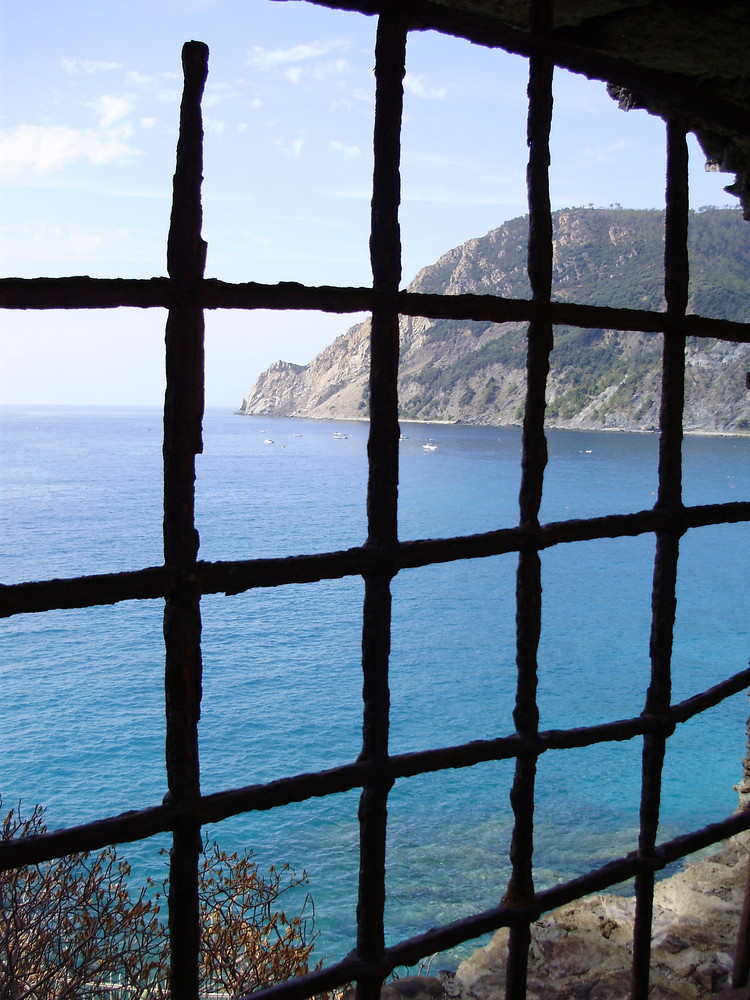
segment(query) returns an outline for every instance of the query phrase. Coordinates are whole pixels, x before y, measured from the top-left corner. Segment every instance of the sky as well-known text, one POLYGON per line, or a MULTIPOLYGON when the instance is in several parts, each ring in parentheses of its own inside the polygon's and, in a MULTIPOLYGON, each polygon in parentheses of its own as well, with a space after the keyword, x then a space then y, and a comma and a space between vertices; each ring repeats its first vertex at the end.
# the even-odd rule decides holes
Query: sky
MULTIPOLYGON (((3 276, 149 277, 164 274, 181 86, 180 47, 193 38, 209 45, 209 76, 204 99, 204 237, 208 242, 207 275, 229 281, 298 281, 308 284, 368 285, 371 280, 368 255, 375 20, 355 13, 332 11, 298 0, 49 0, 3 0, 0 17, 0 271, 3 276)), ((452 248, 526 212, 525 173, 526 60, 427 32, 410 34, 407 51, 402 162, 403 283, 452 248)), ((163 310, 5 311, 0 315, 0 401, 5 404, 160 405, 163 397, 163 310)), ((661 208, 664 196, 664 126, 642 111, 621 112, 601 84, 560 71, 556 73, 551 185, 553 208, 618 204, 628 208, 661 208)), ((304 365, 359 318, 302 312, 207 312, 206 405, 237 409, 261 371, 279 358, 304 365)), ((737 204, 723 189, 733 176, 706 172, 698 144, 691 141, 691 206, 737 204)))

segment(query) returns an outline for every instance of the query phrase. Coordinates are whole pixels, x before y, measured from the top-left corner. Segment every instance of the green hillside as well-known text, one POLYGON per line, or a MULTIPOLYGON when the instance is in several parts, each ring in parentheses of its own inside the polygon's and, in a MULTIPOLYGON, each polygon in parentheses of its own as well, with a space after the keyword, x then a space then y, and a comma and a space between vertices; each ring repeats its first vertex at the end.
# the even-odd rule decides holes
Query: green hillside
MULTIPOLYGON (((523 419, 527 325, 403 317, 401 321, 400 413, 401 419, 457 421, 481 424, 509 424, 523 419)), ((655 429, 658 423, 661 337, 613 330, 584 330, 563 326, 555 328, 547 397, 547 419, 551 426, 597 429, 655 429)), ((663 309, 664 212, 613 207, 608 209, 563 209, 553 214, 553 296, 558 300, 618 308, 663 309)), ((306 367, 279 362, 261 375, 239 412, 331 418, 366 417, 369 344, 369 320, 341 336, 306 367)), ((750 226, 737 210, 708 208, 691 213, 689 223, 690 282, 688 311, 714 318, 750 322, 750 226)), ((526 266, 528 219, 522 216, 450 251, 421 271, 408 287, 413 292, 445 294, 492 294, 515 298, 530 298, 526 266)), ((750 370, 750 346, 697 339, 687 349, 685 429, 706 432, 744 432, 750 430, 750 396, 745 387, 745 372, 750 370)))

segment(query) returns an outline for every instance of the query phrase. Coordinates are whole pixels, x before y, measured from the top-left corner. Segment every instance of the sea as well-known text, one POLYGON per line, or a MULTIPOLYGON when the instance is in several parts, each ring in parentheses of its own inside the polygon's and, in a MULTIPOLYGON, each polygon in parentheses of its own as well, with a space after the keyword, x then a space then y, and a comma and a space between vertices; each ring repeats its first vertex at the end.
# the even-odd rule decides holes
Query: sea
MULTIPOLYGON (((15 616, 1 621, 0 784, 4 810, 41 803, 50 829, 160 803, 165 792, 162 601, 131 602, 105 607, 15 616)), ((353 761, 361 746, 361 578, 203 598, 204 688, 200 741, 204 793, 353 761)), ((0 408, 2 583, 154 567, 161 561, 161 412, 150 408, 36 407, 0 408)), ((365 539, 366 423, 249 417, 209 408, 196 484, 201 559, 221 560, 322 552, 358 545, 365 539)), ((406 570, 394 580, 391 751, 398 753, 511 734, 514 695, 515 555, 406 570)), ((557 546, 542 554, 544 600, 538 696, 543 730, 635 716, 641 711, 649 674, 650 592, 654 539, 651 535, 557 546)), ((391 943, 499 902, 507 882, 512 763, 499 762, 398 781, 390 799, 386 921, 391 943)), ((400 538, 418 539, 486 531, 516 524, 520 463, 520 429, 403 423, 400 450, 400 538)), ((640 742, 545 753, 538 764, 535 875, 539 888, 554 885, 635 848, 638 834, 640 742)), ((261 869, 287 862, 307 875, 315 909, 318 959, 339 959, 353 948, 358 862, 357 794, 353 792, 225 821, 207 832, 229 851, 251 850, 261 869)), ((674 652, 674 701, 683 699, 746 667, 750 653, 747 574, 750 530, 742 524, 691 530, 681 544, 674 652)), ((546 521, 643 510, 655 504, 658 439, 652 434, 552 431, 541 518, 546 521)), ((728 816, 734 810, 746 740, 747 698, 743 693, 678 728, 667 749, 661 840, 728 816)), ((743 500, 750 496, 750 437, 690 436, 684 443, 684 495, 688 505, 743 500)), ((138 879, 165 875, 164 837, 119 848, 138 879)), ((458 951, 438 961, 447 968, 462 956, 458 951)))

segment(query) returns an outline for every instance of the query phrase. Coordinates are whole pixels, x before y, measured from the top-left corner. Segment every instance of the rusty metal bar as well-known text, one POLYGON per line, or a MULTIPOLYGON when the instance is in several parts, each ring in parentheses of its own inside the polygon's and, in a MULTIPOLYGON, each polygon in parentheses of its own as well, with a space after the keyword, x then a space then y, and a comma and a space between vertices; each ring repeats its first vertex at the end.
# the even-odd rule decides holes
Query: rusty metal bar
MULTIPOLYGON (((435 771, 468 767, 484 762, 509 759, 530 751, 537 754, 627 740, 651 732, 664 732, 747 688, 750 683, 750 667, 671 707, 663 719, 642 716, 566 730, 540 731, 535 740, 522 740, 517 734, 488 740, 475 740, 464 744, 393 755, 388 758, 387 771, 393 781, 435 771)), ((108 844, 130 842, 173 829, 178 818, 174 805, 169 803, 43 834, 0 843, 0 871, 47 860, 80 850, 96 850, 108 844)), ((360 788, 373 777, 374 767, 358 761, 324 771, 294 775, 267 783, 234 788, 202 796, 200 806, 202 824, 216 823, 244 812, 267 810, 317 797, 322 797, 360 788)))
MULTIPOLYGON (((659 477, 657 507, 667 512, 671 522, 667 529, 657 532, 652 595, 652 621, 650 642, 651 678, 644 708, 644 716, 661 717, 669 708, 671 692, 671 662, 676 603, 677 568, 680 538, 684 530, 682 514, 682 427, 684 400, 684 361, 685 339, 684 335, 665 338, 662 363, 662 390, 660 414, 659 477)), ((686 311, 689 276, 687 242, 688 220, 688 152, 684 123, 674 118, 667 122, 667 175, 665 231, 665 295, 668 312, 678 326, 686 311)), ((660 807, 662 771, 668 732, 644 736, 638 856, 647 859, 653 855, 657 837, 660 807)), ((653 906, 654 873, 647 871, 637 875, 632 976, 632 995, 635 1000, 646 1000, 648 995, 653 906)))
MULTIPOLYGON (((516 552, 530 545, 543 549, 581 541, 639 535, 664 529, 669 521, 666 512, 653 509, 634 513, 545 523, 536 531, 517 528, 500 529, 473 535, 401 542, 390 560, 393 571, 438 563, 494 556, 516 552)), ((163 598, 175 588, 175 575, 165 567, 153 567, 135 571, 5 585, 0 585, 0 617, 58 609, 111 604, 126 600, 163 598)), ((338 552, 234 561, 198 562, 195 568, 202 594, 219 593, 234 595, 254 589, 362 575, 383 565, 383 559, 366 546, 338 552)), ((750 520, 750 500, 683 508, 684 530, 716 524, 739 523, 750 520)))
MULTIPOLYGON (((612 861, 580 877, 536 894, 534 905, 520 909, 501 905, 444 925, 400 942, 386 949, 383 962, 377 969, 350 958, 321 970, 253 994, 259 1000, 299 1000, 346 982, 360 974, 386 975, 395 968, 417 964, 422 959, 523 920, 528 921, 536 920, 544 913, 595 892, 600 892, 634 877, 643 863, 635 853, 612 861)), ((714 824, 695 834, 665 842, 657 848, 654 862, 660 870, 678 858, 712 845, 750 828, 750 813, 736 814, 720 824, 714 824)))
MULTIPOLYGON (((259 1000, 297 1000, 324 992, 359 976, 375 975, 384 976, 395 968, 417 964, 421 959, 522 920, 536 920, 544 913, 594 892, 601 892, 634 876, 642 863, 634 853, 624 858, 617 859, 581 877, 540 893, 536 896, 534 905, 520 910, 501 905, 404 940, 385 950, 383 962, 377 968, 350 957, 343 961, 253 994, 259 1000)), ((737 814, 722 824, 715 824, 696 835, 676 839, 657 847, 658 866, 662 868, 679 857, 711 845, 750 827, 750 814, 737 814)))
POLYGON ((638 903, 634 936, 633 997, 647 996, 653 874, 667 863, 750 826, 747 812, 661 845, 657 844, 661 774, 665 743, 675 726, 747 685, 750 671, 743 671, 677 705, 670 705, 670 664, 679 538, 688 528, 749 520, 750 503, 683 508, 680 489, 685 335, 750 343, 750 325, 685 316, 687 289, 687 199, 685 130, 678 120, 669 123, 665 280, 666 314, 550 302, 551 228, 547 173, 553 58, 567 49, 551 36, 551 2, 538 0, 531 34, 519 32, 516 40, 530 51, 529 172, 531 301, 491 296, 437 296, 400 292, 399 143, 406 33, 421 15, 463 19, 431 3, 373 2, 356 5, 382 10, 377 42, 377 91, 372 219, 373 289, 227 283, 205 279, 200 200, 202 145, 200 101, 207 71, 207 48, 191 42, 182 50, 185 77, 168 253, 168 277, 137 281, 81 278, 0 280, 0 308, 169 308, 166 343, 164 566, 128 573, 0 586, 0 615, 165 597, 167 768, 169 794, 164 805, 0 845, 0 870, 172 829, 174 838, 170 892, 173 996, 195 998, 198 986, 197 856, 202 823, 360 787, 361 848, 357 956, 262 994, 294 1000, 357 978, 360 999, 377 1000, 382 979, 391 969, 503 925, 511 928, 508 996, 524 997, 529 922, 547 909, 636 875, 638 903), (194 521, 195 455, 200 452, 203 399, 203 313, 204 308, 316 309, 338 313, 373 310, 367 544, 345 552, 277 559, 201 564, 194 521), (363 649, 363 748, 358 761, 337 768, 201 796, 197 736, 201 684, 200 595, 347 576, 364 576, 363 649), (398 438, 397 377, 399 314, 529 322, 528 377, 519 526, 476 536, 397 543, 398 438), (389 757, 388 740, 391 579, 402 568, 517 551, 517 692, 514 736, 389 757), (553 323, 662 333, 664 341, 658 502, 653 511, 541 525, 537 522, 545 467, 544 400, 553 323), (642 716, 572 730, 539 732, 536 693, 541 606, 540 550, 558 543, 654 532, 656 536, 651 647, 652 677, 642 716), (503 905, 386 948, 384 928, 387 798, 397 778, 513 757, 518 761, 511 797, 515 816, 511 880, 503 905), (534 775, 540 753, 644 736, 641 826, 638 851, 564 885, 535 894, 533 880, 534 775))
MULTIPOLYGON (((547 320, 557 325, 651 333, 672 332, 673 320, 667 313, 554 301, 548 303, 483 294, 439 295, 405 291, 398 292, 398 309, 402 315, 497 322, 525 322, 547 320)), ((173 290, 168 279, 102 279, 86 277, 64 278, 0 278, 0 308, 20 310, 170 307, 173 290)), ((314 310, 341 314, 371 310, 373 305, 373 290, 361 287, 307 286, 294 282, 283 282, 272 285, 253 282, 233 283, 204 278, 196 290, 205 309, 227 309, 314 310)), ((684 318, 680 331, 691 337, 716 339, 739 343, 750 343, 750 324, 693 315, 684 318)))
MULTIPOLYGON (((552 283, 552 223, 549 190, 549 141, 552 118, 554 62, 547 54, 534 54, 529 62, 527 142, 529 147, 527 178, 529 215, 528 271, 533 303, 545 305, 550 302, 552 283)), ((519 498, 519 526, 537 531, 547 453, 544 425, 549 357, 553 344, 550 320, 534 320, 528 327, 526 401, 522 437, 522 468, 519 498)), ((533 740, 538 734, 539 712, 536 698, 538 678, 537 654, 541 630, 541 560, 537 547, 520 550, 516 583, 516 647, 517 681, 516 702, 513 714, 516 731, 521 738, 533 740)), ((510 849, 512 871, 504 901, 510 907, 527 907, 534 896, 533 866, 536 752, 518 756, 510 796, 515 820, 510 849)), ((507 1000, 525 1000, 531 922, 522 920, 512 924, 510 931, 505 993, 507 1000)), ((531 33, 537 39, 548 40, 552 26, 553 0, 534 0, 531 5, 531 33)))
POLYGON ((359 800, 360 861, 357 915, 357 955, 372 971, 357 978, 357 1000, 379 1000, 383 977, 387 818, 387 801, 392 782, 388 766, 390 694, 388 674, 390 652, 392 559, 397 547, 398 442, 399 438, 397 381, 399 352, 398 290, 401 277, 401 245, 398 213, 400 201, 400 141, 406 49, 406 31, 401 4, 395 4, 379 17, 375 55, 376 94, 373 144, 374 154, 370 248, 373 279, 370 380, 370 430, 368 442, 367 546, 376 556, 376 567, 363 573, 365 588, 362 641, 363 699, 363 741, 360 759, 371 771, 359 800))
MULTIPOLYGON (((540 549, 587 540, 641 535, 667 528, 668 517, 665 512, 653 509, 634 513, 546 523, 536 531, 517 528, 502 529, 473 535, 401 542, 389 561, 393 572, 438 563, 494 556, 516 552, 531 545, 540 549)), ((384 559, 367 546, 338 552, 236 561, 197 562, 195 570, 202 594, 219 593, 234 595, 256 588, 264 588, 357 576, 383 566, 384 559)), ((156 599, 168 595, 176 586, 174 572, 164 567, 154 567, 135 571, 5 585, 0 585, 0 618, 22 613, 33 613, 55 609, 103 605, 136 599, 156 599)), ((739 523, 750 520, 750 501, 683 508, 684 530, 716 524, 739 523)))
POLYGON ((174 303, 169 312, 166 330, 166 387, 164 417, 164 563, 176 576, 176 586, 166 599, 164 618, 166 722, 166 757, 169 797, 177 813, 170 856, 169 921, 171 953, 171 994, 181 998, 198 998, 200 932, 198 898, 198 859, 201 846, 198 735, 202 679, 200 590, 195 572, 199 542, 195 524, 195 458, 202 450, 202 423, 204 399, 204 314, 195 287, 204 274, 206 246, 201 237, 202 129, 201 100, 208 70, 208 48, 201 42, 187 42, 182 51, 184 79, 172 212, 167 250, 167 261, 174 303))

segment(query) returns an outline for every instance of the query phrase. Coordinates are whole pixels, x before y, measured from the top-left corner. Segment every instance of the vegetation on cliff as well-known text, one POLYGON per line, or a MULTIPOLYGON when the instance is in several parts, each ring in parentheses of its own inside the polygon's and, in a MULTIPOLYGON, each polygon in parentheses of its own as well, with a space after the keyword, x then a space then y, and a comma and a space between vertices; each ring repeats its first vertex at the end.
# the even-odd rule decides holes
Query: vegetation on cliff
MULTIPOLYGON (((131 995, 143 1000, 170 1000, 168 929, 159 907, 170 891, 167 879, 136 888, 129 866, 111 846, 97 852, 76 853, 58 859, 0 872, 0 998, 18 1000, 73 1000, 131 995)), ((201 925, 200 984, 201 996, 241 996, 308 972, 315 938, 312 900, 304 889, 308 880, 285 864, 262 874, 249 852, 227 854, 214 842, 205 842, 199 862, 199 908, 201 925)), ((42 806, 24 815, 19 807, 6 812, 0 823, 0 842, 46 833, 42 806)))
MULTIPOLYGON (((401 324, 400 417, 407 419, 460 421, 479 424, 509 424, 523 417, 526 324, 504 324, 402 317, 401 324)), ((548 388, 548 422, 556 427, 654 429, 658 420, 660 337, 644 334, 557 327, 548 388)), ((559 300, 614 307, 663 309, 663 213, 655 210, 567 209, 554 213, 554 297, 559 300)), ((263 373, 242 405, 240 413, 331 418, 366 417, 369 320, 338 338, 306 367, 280 362, 263 373)), ((689 233, 690 265, 689 311, 714 318, 750 321, 750 230, 737 210, 707 208, 691 213, 689 233)), ((526 267, 527 217, 522 217, 452 250, 418 274, 409 287, 414 292, 497 294, 514 298, 530 298, 526 267)), ((688 347, 686 390, 686 430, 738 432, 750 430, 750 409, 744 375, 750 364, 750 347, 696 338, 688 347)))

